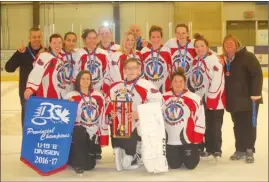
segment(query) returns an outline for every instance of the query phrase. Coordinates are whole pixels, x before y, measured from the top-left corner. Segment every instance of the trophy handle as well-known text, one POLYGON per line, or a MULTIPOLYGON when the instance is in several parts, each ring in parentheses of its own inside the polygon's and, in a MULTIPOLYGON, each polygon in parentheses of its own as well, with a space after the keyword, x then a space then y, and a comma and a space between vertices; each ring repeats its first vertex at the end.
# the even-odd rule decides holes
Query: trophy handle
MULTIPOLYGON (((128 118, 128 136, 131 137, 132 129, 132 119, 130 118, 128 118)), ((132 112, 132 102, 127 102, 128 106, 128 114, 132 112)))
MULTIPOLYGON (((116 116, 113 120, 113 134, 114 136, 113 137, 117 136, 116 135, 117 127, 116 118, 117 118, 116 116)), ((113 111, 117 113, 117 102, 113 102, 113 111)))
POLYGON ((120 134, 121 136, 125 136, 125 103, 127 102, 122 102, 121 105, 121 112, 122 110, 121 115, 121 119, 120 134))

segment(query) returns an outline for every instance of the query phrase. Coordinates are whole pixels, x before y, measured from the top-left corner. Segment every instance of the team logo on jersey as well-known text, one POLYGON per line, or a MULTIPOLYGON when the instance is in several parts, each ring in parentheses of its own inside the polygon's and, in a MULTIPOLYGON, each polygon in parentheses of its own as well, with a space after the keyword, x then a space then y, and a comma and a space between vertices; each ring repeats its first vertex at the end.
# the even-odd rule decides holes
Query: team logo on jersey
POLYGON ((195 71, 193 75, 192 73, 192 81, 195 87, 200 87, 203 83, 203 76, 200 70, 199 70, 197 74, 195 71))
POLYGON ((91 103, 89 102, 87 102, 87 106, 83 101, 82 108, 81 106, 82 110, 81 117, 82 121, 88 124, 95 124, 98 120, 100 116, 100 114, 98 110, 98 104, 96 104, 96 103, 92 101, 91 103), (88 114, 87 110, 89 109, 88 104, 91 104, 90 109, 91 107, 90 117, 88 114))
POLYGON ((65 73, 64 74, 64 79, 67 84, 71 84, 72 83, 72 79, 73 69, 74 61, 68 62, 66 61, 64 64, 65 73))
POLYGON ((182 63, 182 60, 180 55, 176 55, 175 57, 174 55, 173 62, 173 66, 172 64, 173 72, 177 71, 178 66, 179 67, 183 67, 184 71, 185 69, 186 74, 188 74, 190 70, 190 63, 192 59, 191 59, 187 54, 186 59, 184 63, 182 63))
POLYGON ((65 68, 64 64, 60 63, 62 64, 59 64, 56 70, 57 70, 57 78, 58 84, 57 84, 59 88, 64 89, 66 88, 66 79, 65 74, 66 70, 65 72, 65 68))
POLYGON ((204 77, 203 75, 205 71, 201 69, 200 68, 197 74, 197 67, 192 73, 191 77, 192 83, 192 87, 193 87, 195 91, 197 91, 203 88, 204 88, 204 77))
POLYGON ((164 62, 159 58, 158 59, 157 64, 155 65, 153 60, 152 59, 148 59, 148 60, 145 64, 144 70, 144 74, 146 78, 154 82, 154 81, 158 81, 163 78, 164 78, 164 65, 163 67, 164 62), (155 71, 154 69, 156 69, 156 72, 155 71), (156 65, 156 68, 155 67, 156 65))
POLYGON ((92 75, 92 81, 94 85, 100 81, 101 79, 101 75, 102 71, 101 69, 101 65, 100 63, 96 61, 92 66, 91 64, 88 60, 87 65, 87 67, 91 73, 92 75))
POLYGON ((177 100, 178 101, 169 102, 169 103, 165 111, 165 119, 166 123, 168 123, 170 125, 176 125, 182 123, 184 121, 183 116, 184 115, 183 104, 181 101, 177 100))

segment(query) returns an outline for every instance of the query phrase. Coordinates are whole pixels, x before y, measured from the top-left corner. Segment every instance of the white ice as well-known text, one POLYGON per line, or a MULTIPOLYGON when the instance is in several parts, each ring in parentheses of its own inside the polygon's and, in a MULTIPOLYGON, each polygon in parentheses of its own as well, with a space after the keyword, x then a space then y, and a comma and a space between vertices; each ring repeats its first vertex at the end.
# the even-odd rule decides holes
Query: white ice
POLYGON ((47 177, 43 177, 38 174, 20 161, 21 137, 20 104, 18 94, 18 82, 2 82, 1 85, 1 176, 1 180, 4 181, 86 181, 268 181, 268 79, 265 77, 263 88, 264 105, 260 105, 258 120, 255 160, 254 164, 246 164, 244 160, 236 161, 229 160, 230 155, 234 153, 234 142, 233 125, 229 113, 225 113, 223 128, 223 156, 218 162, 202 160, 195 170, 178 169, 180 170, 171 170, 167 173, 154 175, 146 172, 143 167, 133 171, 129 171, 117 172, 115 168, 114 157, 110 146, 103 148, 103 159, 97 163, 96 168, 91 171, 86 171, 82 177, 77 176, 72 169, 69 168, 61 172, 47 177))

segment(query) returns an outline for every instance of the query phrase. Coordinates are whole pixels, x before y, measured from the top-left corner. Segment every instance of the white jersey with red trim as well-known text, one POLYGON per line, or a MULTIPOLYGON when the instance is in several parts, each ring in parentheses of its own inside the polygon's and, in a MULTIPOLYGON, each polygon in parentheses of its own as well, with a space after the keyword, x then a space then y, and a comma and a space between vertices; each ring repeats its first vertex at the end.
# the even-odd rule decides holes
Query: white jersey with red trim
POLYGON ((121 80, 118 67, 113 64, 108 53, 100 48, 96 48, 95 51, 92 52, 88 54, 86 48, 82 48, 80 49, 74 53, 74 60, 76 64, 74 72, 74 79, 80 71, 85 70, 89 70, 92 74, 92 76, 93 88, 97 90, 101 90, 105 93, 107 93, 109 85, 114 82, 117 81, 121 80))
POLYGON ((204 137, 205 129, 205 118, 203 102, 199 96, 187 90, 186 89, 180 97, 176 95, 171 91, 167 92, 163 94, 164 102, 163 109, 163 113, 165 121, 165 125, 167 136, 167 144, 172 145, 182 145, 192 143, 197 144, 202 142, 204 137))
POLYGON ((63 90, 63 96, 70 92, 74 90, 74 83, 73 74, 75 67, 75 62, 73 58, 73 56, 74 52, 67 53, 63 49, 60 53, 63 58, 64 62, 65 73, 64 74, 66 85, 66 89, 63 90))
POLYGON ((77 91, 73 91, 67 94, 65 98, 65 99, 69 99, 71 98, 76 102, 78 102, 78 106, 77 115, 75 123, 75 126, 81 126, 85 127, 91 139, 97 133, 100 137, 100 145, 108 145, 109 138, 108 136, 109 134, 108 125, 105 121, 105 99, 101 92, 91 89, 89 96, 87 93, 87 95, 83 93, 82 95, 77 91))
POLYGON ((144 47, 141 51, 141 52, 143 59, 143 70, 145 79, 146 79, 153 83, 156 87, 161 93, 167 92, 170 88, 170 78, 172 71, 172 63, 171 58, 170 49, 166 47, 161 47, 160 49, 160 53, 158 49, 153 51, 153 55, 151 55, 151 48, 147 47, 144 47), (154 68, 155 70, 156 68, 156 74, 155 72, 154 68), (158 56, 158 51, 159 53, 159 55, 158 56))
POLYGON ((207 55, 204 59, 199 59, 198 56, 194 59, 192 68, 190 78, 188 82, 188 88, 192 88, 195 92, 198 95, 202 98, 204 97, 207 108, 213 110, 224 109, 226 101, 225 103, 224 85, 225 83, 223 67, 221 63, 219 62, 219 58, 214 54, 208 53, 208 57, 207 55))
MULTIPOLYGON (((136 55, 132 54, 127 55, 120 51, 117 51, 111 55, 111 58, 113 62, 116 62, 119 68, 121 77, 121 80, 124 80, 126 78, 126 74, 125 76, 123 69, 124 71, 124 61, 125 61, 130 58, 136 58, 140 60, 141 62, 141 69, 142 69, 142 57, 141 53, 138 51, 136 51, 136 55)), ((144 77, 143 72, 142 70, 141 71, 140 79, 144 77)))
MULTIPOLYGON (((107 109, 107 113, 111 112, 113 108, 113 102, 111 101, 126 101, 126 92, 129 101, 132 101, 132 105, 131 110, 133 112, 137 112, 137 106, 144 103, 151 102, 158 102, 162 105, 162 96, 161 94, 152 83, 144 79, 140 79, 128 82, 127 80, 125 89, 125 82, 123 81, 117 82, 112 84, 110 90, 109 96, 107 100, 109 104, 107 109), (127 88, 127 93, 126 91, 127 88)), ((117 106, 116 107, 118 112, 117 113, 116 121, 118 124, 117 126, 119 130, 120 125, 122 120, 121 115, 122 102, 117 102, 117 106)), ((139 127, 139 121, 132 120, 132 132, 138 125, 139 127)), ((126 112, 124 113, 128 113, 128 106, 126 102, 125 107, 126 112)), ((127 121, 127 114, 125 116, 125 121, 127 121)))
POLYGON ((110 45, 106 48, 101 45, 101 41, 99 44, 99 48, 103 49, 103 50, 107 51, 107 52, 110 56, 115 52, 120 49, 120 45, 115 43, 116 42, 110 42, 110 45))
POLYGON ((187 52, 186 50, 186 47, 186 46, 180 46, 178 40, 175 38, 169 40, 163 45, 166 47, 170 48, 172 60, 172 69, 173 73, 178 67, 183 67, 186 72, 187 78, 189 78, 191 66, 192 66, 192 62, 193 60, 196 56, 197 55, 194 48, 194 41, 188 40, 187 45, 187 52), (186 57, 186 59, 184 59, 185 55, 187 56, 186 57), (181 59, 186 61, 184 61, 182 62, 181 59), (179 50, 180 48, 180 52, 179 54, 179 50), (186 52, 187 53, 185 54, 185 50, 186 52), (183 64, 185 65, 182 65, 183 64))
POLYGON ((35 94, 36 91, 36 96, 48 98, 56 98, 60 99, 63 98, 63 92, 66 88, 66 79, 64 75, 65 73, 64 61, 62 56, 63 55, 59 54, 56 59, 52 54, 47 52, 42 52, 39 56, 35 62, 34 65, 33 69, 29 75, 26 87, 27 88, 31 89, 35 94))

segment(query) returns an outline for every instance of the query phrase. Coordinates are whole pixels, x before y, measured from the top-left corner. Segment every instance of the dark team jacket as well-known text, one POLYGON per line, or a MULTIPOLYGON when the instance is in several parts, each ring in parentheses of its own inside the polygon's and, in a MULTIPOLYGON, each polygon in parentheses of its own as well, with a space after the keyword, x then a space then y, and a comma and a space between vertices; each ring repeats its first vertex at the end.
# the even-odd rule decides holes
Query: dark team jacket
MULTIPOLYGON (((8 72, 15 72, 16 69, 19 68, 19 95, 22 100, 24 97, 24 92, 26 87, 26 83, 29 75, 33 68, 34 59, 26 47, 26 51, 23 53, 18 52, 20 51, 16 51, 13 55, 7 62, 5 66, 5 70, 8 72)), ((31 49, 32 51, 35 55, 37 58, 36 54, 37 55, 40 49, 37 50, 31 49)), ((30 42, 29 45, 30 47, 30 42)))
MULTIPOLYGON (((262 92, 263 79, 262 70, 259 62, 256 57, 253 53, 247 51, 246 46, 236 53, 234 59, 231 63, 230 71, 230 75, 225 74, 225 86, 227 107, 226 108, 228 112, 248 111, 252 109, 252 100, 249 98, 252 96, 261 96, 262 92)), ((227 72, 226 61, 225 66, 225 73, 227 72)), ((260 98, 259 103, 263 102, 260 98)))

